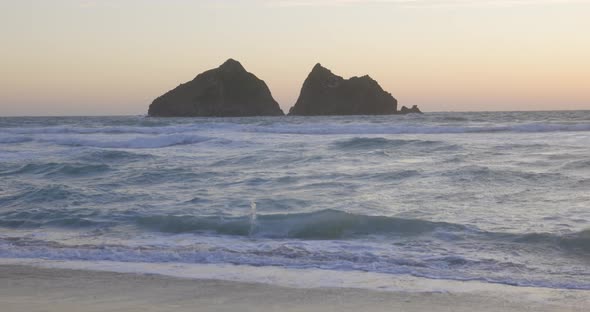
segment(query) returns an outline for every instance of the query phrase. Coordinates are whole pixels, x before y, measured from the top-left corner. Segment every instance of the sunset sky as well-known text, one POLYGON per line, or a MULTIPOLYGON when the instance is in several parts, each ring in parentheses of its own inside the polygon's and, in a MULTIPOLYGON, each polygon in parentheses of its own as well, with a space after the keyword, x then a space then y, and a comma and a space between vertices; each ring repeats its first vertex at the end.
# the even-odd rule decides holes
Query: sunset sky
POLYGON ((0 69, 0 116, 17 115, 97 115, 144 114, 154 98, 208 69, 216 67, 230 57, 239 60, 246 69, 265 81, 285 112, 296 102, 303 81, 315 63, 319 62, 337 74, 346 77, 368 74, 396 97, 401 105, 418 105, 425 111, 468 111, 590 109, 590 0, 275 0, 196 1, 182 0, 97 0, 93 1, 57 0, 0 0, 0 69))

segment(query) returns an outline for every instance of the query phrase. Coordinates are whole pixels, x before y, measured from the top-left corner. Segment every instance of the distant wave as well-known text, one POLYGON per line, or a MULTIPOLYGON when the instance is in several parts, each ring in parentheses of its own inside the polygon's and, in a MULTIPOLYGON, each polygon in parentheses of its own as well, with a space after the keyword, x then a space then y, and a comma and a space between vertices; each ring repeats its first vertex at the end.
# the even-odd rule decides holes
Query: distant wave
POLYGON ((153 157, 152 155, 139 153, 135 153, 127 151, 121 150, 104 150, 92 150, 85 153, 78 158, 83 161, 94 162, 101 162, 126 161, 145 160, 153 157))
POLYGON ((590 131, 590 123, 534 123, 490 126, 482 125, 465 125, 461 126, 441 124, 431 124, 399 123, 392 121, 391 124, 381 122, 375 123, 328 124, 315 122, 303 124, 294 123, 284 119, 279 121, 270 122, 234 123, 221 121, 215 122, 200 122, 176 125, 138 126, 117 126, 87 127, 76 125, 63 126, 2 128, 2 132, 17 135, 18 139, 9 137, 0 139, 0 143, 11 143, 22 140, 28 140, 21 135, 74 134, 128 134, 167 135, 182 134, 214 130, 218 131, 271 133, 284 134, 333 134, 431 134, 475 133, 512 132, 520 133, 551 132, 567 132, 590 131))
MULTIPOLYGON (((31 186, 20 190, 20 192, 0 197, 0 205, 13 206, 17 207, 24 202, 27 203, 46 203, 79 197, 81 196, 79 193, 63 185, 55 184, 50 184, 39 187, 33 187, 31 186)), ((1 216, 0 215, 0 220, 5 221, 1 216)))
POLYGON ((78 176, 87 176, 108 171, 110 167, 104 164, 80 164, 74 163, 70 164, 58 163, 30 163, 14 170, 0 172, 0 176, 6 175, 27 174, 38 174, 50 177, 60 175, 73 177, 78 176))
POLYGON ((424 140, 412 140, 396 139, 355 137, 351 139, 343 140, 335 142, 334 147, 345 150, 363 150, 386 149, 402 147, 407 148, 411 148, 413 147, 422 149, 428 151, 433 151, 456 150, 460 148, 459 146, 440 141, 424 140))
POLYGON ((47 142, 68 146, 83 146, 105 148, 158 148, 179 145, 184 145, 193 144, 206 141, 211 138, 201 136, 180 134, 178 135, 164 135, 149 137, 137 137, 125 140, 121 140, 103 141, 78 138, 56 138, 44 140, 47 142))
POLYGON ((200 122, 174 125, 164 125, 148 126, 139 124, 135 125, 121 126, 98 126, 88 127, 81 125, 67 125, 40 127, 14 127, 2 128, 2 132, 18 135, 51 134, 143 134, 147 135, 172 134, 179 134, 204 130, 217 129, 242 129, 243 125, 233 123, 215 122, 200 122))
POLYGON ((201 127, 197 126, 156 126, 152 127, 146 126, 114 126, 92 127, 87 127, 75 125, 69 125, 67 126, 30 127, 8 128, 4 128, 3 131, 7 133, 20 134, 100 134, 172 134, 197 130, 201 127))
MULTIPOLYGON (((37 138, 19 135, 4 137, 0 137, 0 144, 12 144, 36 141, 67 146, 83 146, 105 148, 158 148, 179 145, 193 144, 209 140, 210 138, 198 135, 178 133, 174 134, 166 134, 165 130, 162 135, 158 131, 146 133, 155 135, 149 136, 139 136, 123 140, 116 136, 112 136, 107 140, 88 139, 83 136, 71 136, 69 135, 55 136, 55 134, 83 134, 98 133, 94 131, 87 132, 83 131, 60 132, 51 131, 51 128, 41 128, 35 131, 30 134, 39 134, 37 138)), ((126 133, 136 133, 134 132, 121 132, 121 134, 126 133)))
POLYGON ((525 184, 553 183, 556 181, 565 181, 576 182, 573 180, 570 181, 570 177, 562 173, 554 172, 548 172, 544 173, 540 172, 531 172, 524 170, 511 170, 490 168, 485 166, 468 165, 440 172, 440 175, 448 178, 456 182, 481 183, 486 183, 490 185, 494 183, 527 183, 525 184))
POLYGON ((34 139, 30 137, 16 136, 14 137, 0 137, 0 144, 13 144, 29 142, 33 140, 34 139))
POLYGON ((589 170, 590 168, 590 160, 580 160, 578 161, 574 161, 564 164, 563 167, 565 169, 584 169, 589 170))
POLYGON ((444 144, 445 143, 436 141, 414 140, 391 139, 381 138, 367 138, 357 137, 350 139, 336 142, 335 145, 336 147, 344 149, 363 149, 384 148, 404 146, 409 144, 428 145, 428 146, 440 144, 444 144))
POLYGON ((506 132, 521 132, 525 133, 546 132, 567 132, 590 131, 590 124, 524 124, 501 126, 456 126, 434 125, 433 126, 408 124, 400 125, 366 124, 336 125, 327 125, 315 124, 300 126, 288 124, 282 125, 276 124, 266 127, 257 127, 249 129, 249 131, 269 133, 296 134, 322 134, 326 135, 345 134, 442 134, 465 133, 483 133, 506 132))

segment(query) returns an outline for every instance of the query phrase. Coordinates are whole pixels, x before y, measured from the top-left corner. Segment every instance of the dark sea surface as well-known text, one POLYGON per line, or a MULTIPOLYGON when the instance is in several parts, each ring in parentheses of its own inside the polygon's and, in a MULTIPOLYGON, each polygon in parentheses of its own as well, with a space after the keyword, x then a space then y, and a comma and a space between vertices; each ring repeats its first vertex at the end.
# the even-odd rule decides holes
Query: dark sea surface
POLYGON ((374 272, 451 280, 474 280, 511 285, 590 290, 590 111, 562 112, 435 113, 396 116, 218 118, 74 117, 0 118, 0 258, 166 263, 235 264, 292 268, 374 272))

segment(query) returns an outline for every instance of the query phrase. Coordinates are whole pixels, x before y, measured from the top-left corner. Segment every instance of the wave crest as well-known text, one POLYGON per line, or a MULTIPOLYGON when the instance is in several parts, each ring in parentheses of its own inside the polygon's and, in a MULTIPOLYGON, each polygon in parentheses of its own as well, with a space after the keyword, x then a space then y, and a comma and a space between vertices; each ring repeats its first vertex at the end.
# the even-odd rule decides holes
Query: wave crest
POLYGON ((275 238, 293 238, 319 240, 326 239, 342 239, 361 235, 382 234, 417 235, 433 231, 440 228, 448 230, 459 231, 465 229, 465 226, 448 223, 380 216, 359 215, 333 210, 322 210, 317 212, 293 214, 259 215, 253 232, 251 230, 250 216, 226 218, 214 217, 173 216, 158 216, 140 217, 137 221, 139 225, 160 231, 173 233, 196 232, 213 232, 219 234, 247 236, 251 234, 258 237, 275 238))

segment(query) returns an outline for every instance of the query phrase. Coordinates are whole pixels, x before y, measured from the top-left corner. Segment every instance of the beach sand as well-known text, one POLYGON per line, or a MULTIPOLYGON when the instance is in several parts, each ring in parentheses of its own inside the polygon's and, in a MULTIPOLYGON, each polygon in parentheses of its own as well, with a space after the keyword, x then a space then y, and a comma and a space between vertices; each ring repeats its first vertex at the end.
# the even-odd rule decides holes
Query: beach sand
POLYGON ((523 298, 517 295, 510 296, 493 293, 399 292, 340 288, 314 288, 310 289, 292 288, 261 284, 211 280, 185 279, 157 275, 135 274, 61 269, 14 265, 0 265, 0 308, 1 312, 24 311, 30 312, 39 311, 177 311, 315 311, 476 311, 588 311, 588 306, 584 304, 586 292, 571 291, 571 300, 565 295, 559 300, 539 301, 523 298))

